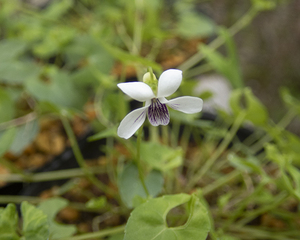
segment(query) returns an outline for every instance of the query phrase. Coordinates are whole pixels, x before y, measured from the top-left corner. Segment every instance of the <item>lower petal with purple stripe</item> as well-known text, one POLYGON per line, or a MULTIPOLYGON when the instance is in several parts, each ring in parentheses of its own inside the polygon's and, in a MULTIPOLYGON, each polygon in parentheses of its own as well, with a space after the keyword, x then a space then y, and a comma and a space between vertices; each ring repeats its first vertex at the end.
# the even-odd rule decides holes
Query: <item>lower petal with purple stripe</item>
POLYGON ((133 135, 141 126, 144 122, 146 117, 146 114, 148 106, 146 106, 135 110, 131 112, 127 115, 125 117, 121 122, 118 129, 118 134, 119 136, 124 138, 127 139, 133 135))
POLYGON ((150 123, 154 126, 163 125, 167 125, 169 122, 170 121, 169 112, 166 105, 160 102, 158 99, 155 98, 151 100, 151 103, 148 109, 148 118, 150 123))

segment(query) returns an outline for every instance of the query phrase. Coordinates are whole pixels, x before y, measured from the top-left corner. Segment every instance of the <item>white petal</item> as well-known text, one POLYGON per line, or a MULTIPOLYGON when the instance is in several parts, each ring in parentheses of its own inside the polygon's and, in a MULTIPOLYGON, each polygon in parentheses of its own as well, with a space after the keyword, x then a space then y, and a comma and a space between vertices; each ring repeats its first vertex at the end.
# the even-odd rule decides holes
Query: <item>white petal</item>
POLYGON ((158 89, 157 96, 158 98, 163 97, 167 97, 174 93, 177 90, 181 83, 182 79, 182 71, 180 70, 174 69, 171 69, 164 71, 159 78, 158 83, 158 89))
POLYGON ((145 106, 145 107, 140 108, 133 111, 126 115, 124 119, 121 122, 118 128, 117 135, 118 133, 118 136, 126 139, 130 138, 141 126, 144 122, 145 120, 148 107, 149 106, 145 106))
POLYGON ((162 125, 166 125, 168 124, 170 120, 169 113, 168 109, 166 105, 161 103, 158 99, 153 99, 155 100, 152 100, 151 104, 148 109, 148 119, 151 124, 151 125, 156 126, 162 125))
POLYGON ((163 99, 159 99, 161 102, 167 104, 167 105, 175 110, 177 110, 188 114, 197 113, 201 111, 203 106, 203 101, 201 98, 188 96, 182 96, 184 97, 179 97, 168 101, 168 100, 161 98, 163 99))
POLYGON ((150 86, 145 83, 141 82, 129 82, 125 83, 120 83, 116 85, 126 94, 132 98, 138 101, 144 102, 146 100, 154 98, 155 96, 150 86))

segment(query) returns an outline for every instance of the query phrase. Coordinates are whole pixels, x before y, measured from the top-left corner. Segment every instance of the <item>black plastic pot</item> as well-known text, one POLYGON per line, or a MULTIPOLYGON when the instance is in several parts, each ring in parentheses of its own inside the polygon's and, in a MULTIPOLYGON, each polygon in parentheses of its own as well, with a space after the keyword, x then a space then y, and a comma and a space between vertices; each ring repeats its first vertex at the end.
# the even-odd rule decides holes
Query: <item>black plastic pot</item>
MULTIPOLYGON (((62 180, 46 181, 41 182, 21 183, 10 183, 0 189, 0 195, 14 195, 33 196, 37 196, 43 191, 52 187, 56 185, 61 185, 67 181, 67 178, 62 180)), ((79 167, 71 147, 67 147, 63 153, 57 156, 52 160, 48 163, 40 168, 34 171, 34 173, 48 172, 58 170, 70 169, 79 167)), ((93 135, 94 133, 90 131, 85 136, 81 137, 78 141, 79 146, 84 158, 87 159, 93 159, 98 157, 104 154, 104 153, 100 151, 100 146, 105 144, 105 140, 102 140, 90 142, 87 141, 87 138, 93 135)))

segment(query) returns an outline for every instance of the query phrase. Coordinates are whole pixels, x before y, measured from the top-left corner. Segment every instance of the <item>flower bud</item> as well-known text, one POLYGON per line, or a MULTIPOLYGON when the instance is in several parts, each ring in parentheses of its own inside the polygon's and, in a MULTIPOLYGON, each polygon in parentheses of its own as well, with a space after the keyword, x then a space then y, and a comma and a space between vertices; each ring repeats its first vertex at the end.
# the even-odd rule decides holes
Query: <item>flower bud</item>
POLYGON ((154 94, 157 95, 158 80, 157 80, 155 75, 152 73, 148 72, 144 74, 143 78, 143 82, 150 86, 154 94))

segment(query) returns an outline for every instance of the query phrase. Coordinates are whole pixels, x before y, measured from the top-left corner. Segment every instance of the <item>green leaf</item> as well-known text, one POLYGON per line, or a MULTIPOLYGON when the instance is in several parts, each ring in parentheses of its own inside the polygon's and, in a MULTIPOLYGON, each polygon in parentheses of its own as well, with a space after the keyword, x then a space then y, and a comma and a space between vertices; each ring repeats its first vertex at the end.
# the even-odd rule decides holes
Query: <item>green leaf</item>
POLYGON ((277 187, 290 192, 290 194, 294 195, 299 201, 300 199, 300 174, 299 170, 292 165, 292 162, 293 154, 286 153, 286 154, 282 153, 279 151, 277 146, 273 144, 268 144, 265 146, 266 154, 267 158, 271 160, 276 163, 279 167, 280 172, 280 176, 276 179, 277 187))
POLYGON ((23 52, 25 52, 27 46, 26 42, 20 40, 14 39, 7 39, 0 41, 0 66, 6 62, 11 61, 9 60, 15 59, 20 56, 23 52))
POLYGON ((164 145, 162 145, 156 142, 143 142, 141 145, 141 159, 149 164, 149 166, 153 167, 153 168, 164 172, 182 165, 183 159, 183 152, 181 148, 174 149, 164 145))
MULTIPOLYGON (((70 76, 72 80, 78 86, 85 88, 90 89, 91 87, 96 88, 98 87, 100 82, 98 78, 95 75, 93 71, 94 70, 92 67, 88 66, 83 68, 82 68, 72 73, 70 76)), ((98 69, 97 71, 99 71, 98 69)))
POLYGON ((265 149, 267 158, 271 160, 277 164, 278 164, 280 168, 285 168, 287 162, 286 158, 282 156, 281 152, 278 150, 277 146, 273 144, 268 143, 265 145, 265 149))
POLYGON ((278 126, 271 126, 273 127, 265 128, 270 136, 272 136, 272 137, 276 143, 277 147, 285 153, 289 155, 290 155, 292 160, 295 165, 300 166, 300 140, 298 136, 278 126))
POLYGON ((58 106, 50 102, 46 101, 41 101, 37 103, 36 108, 37 112, 42 115, 43 114, 50 113, 60 115, 62 110, 63 109, 67 111, 66 109, 58 106))
POLYGON ((42 15, 46 18, 56 20, 61 17, 73 6, 74 2, 73 0, 55 0, 50 2, 52 3, 43 11, 42 15))
MULTIPOLYGON (((67 64, 74 67, 79 64, 83 61, 86 62, 86 67, 91 73, 92 71, 91 66, 99 71, 104 74, 110 74, 114 63, 114 60, 112 56, 102 45, 89 35, 80 35, 75 38, 66 48, 64 52, 67 58, 67 64)), ((90 81, 88 78, 83 81, 90 81)))
POLYGON ((38 209, 42 210, 47 216, 49 220, 53 221, 59 211, 66 207, 69 203, 67 200, 59 197, 54 197, 56 198, 51 198, 41 202, 38 206, 38 209))
POLYGON ((20 38, 24 39, 27 43, 29 43, 31 48, 34 47, 36 43, 38 43, 44 39, 48 28, 49 28, 49 24, 48 26, 42 23, 44 22, 40 21, 33 21, 27 18, 24 22, 20 24, 21 29, 22 29, 20 33, 20 38))
POLYGON ((38 65, 32 62, 28 61, 21 61, 17 60, 19 56, 25 52, 27 45, 24 41, 13 39, 4 40, 0 41, 0 82, 21 83, 25 80, 29 78, 38 74, 39 70, 38 65))
POLYGON ((293 96, 292 96, 291 92, 286 88, 284 87, 280 89, 280 91, 281 97, 284 102, 289 108, 294 109, 294 111, 296 111, 299 116, 300 114, 300 101, 296 98, 293 96))
POLYGON ((21 210, 23 218, 23 236, 24 234, 26 240, 45 240, 49 238, 49 226, 46 214, 43 213, 43 211, 37 208, 31 204, 27 202, 22 202, 21 206, 21 210))
POLYGON ((229 201, 232 197, 233 194, 231 192, 227 192, 229 193, 226 193, 218 197, 217 204, 220 209, 223 210, 223 208, 227 205, 229 201))
POLYGON ((130 54, 123 50, 115 46, 113 46, 105 42, 101 39, 98 38, 99 43, 114 57, 119 60, 125 63, 126 64, 140 64, 146 67, 152 67, 154 71, 156 71, 160 73, 162 72, 162 67, 158 64, 152 61, 145 58, 140 57, 135 55, 130 54))
POLYGON ((224 235, 222 234, 221 238, 219 239, 226 240, 242 240, 240 238, 232 237, 234 236, 224 235))
POLYGON ((255 124, 259 125, 263 125, 267 122, 268 118, 268 115, 266 107, 260 102, 258 98, 254 96, 250 88, 246 88, 244 93, 245 95, 246 105, 248 106, 246 119, 247 119, 254 123, 255 124))
POLYGON ((86 207, 90 209, 100 209, 105 207, 107 203, 107 201, 106 197, 102 196, 101 197, 93 198, 92 198, 86 203, 86 207))
POLYGON ((300 199, 300 173, 299 169, 291 165, 289 165, 287 169, 291 176, 293 180, 294 186, 294 187, 293 191, 295 195, 298 199, 299 201, 300 199))
POLYGON ((0 133, 0 157, 2 157, 9 149, 15 138, 16 132, 16 128, 13 127, 8 129, 3 133, 0 133))
POLYGON ((193 11, 189 11, 180 15, 178 24, 177 29, 178 34, 186 38, 195 38, 204 37, 202 38, 208 37, 215 33, 216 27, 215 23, 209 18, 206 16, 202 14, 197 13, 193 11))
POLYGON ((192 240, 206 240, 210 227, 210 222, 208 214, 205 207, 201 203, 198 197, 194 195, 191 196, 187 194, 178 194, 176 195, 171 195, 149 200, 143 204, 134 209, 127 223, 125 230, 125 236, 124 240, 134 240, 138 239, 149 240, 183 240, 187 239, 192 240), (177 227, 168 227, 166 220, 167 213, 173 208, 184 203, 188 203, 189 209, 189 217, 187 221, 184 225, 177 227))
POLYGON ((39 66, 36 64, 32 62, 25 62, 19 61, 13 60, 15 61, 9 61, 2 63, 0 63, 0 82, 7 83, 11 83, 20 84, 32 78, 37 77, 40 71, 39 66))
POLYGON ((250 88, 245 88, 243 89, 236 89, 231 93, 230 100, 230 105, 233 112, 235 116, 238 116, 240 112, 245 111, 246 113, 245 119, 246 119, 252 122, 253 124, 260 125, 264 126, 266 123, 268 119, 268 113, 266 107, 260 102, 258 98, 254 96, 250 88), (244 96, 245 107, 242 107, 241 103, 243 102, 243 98, 244 96))
POLYGON ((243 87, 244 85, 243 83, 241 69, 239 63, 238 55, 235 43, 233 38, 229 32, 226 28, 221 27, 220 29, 219 27, 220 36, 225 40, 225 44, 229 60, 230 66, 232 67, 231 78, 231 79, 233 86, 238 87, 243 87))
POLYGON ((67 26, 59 25, 55 25, 46 31, 42 39, 43 40, 35 45, 34 44, 33 52, 38 56, 42 58, 48 58, 55 55, 59 55, 67 45, 71 42, 74 37, 76 33, 76 30, 67 26))
MULTIPOLYGON (((161 9, 163 8, 164 2, 163 2, 159 0, 153 0, 151 1, 144 1, 142 5, 142 10, 140 10, 144 12, 144 18, 142 32, 143 30, 143 39, 145 42, 149 40, 150 41, 154 39, 154 38, 159 40, 167 38, 169 33, 165 28, 161 28, 161 9)), ((122 16, 122 9, 119 14, 121 13, 122 16)))
POLYGON ((102 95, 101 101, 99 101, 100 108, 102 113, 100 119, 100 121, 106 123, 105 125, 111 125, 112 123, 119 122, 119 120, 123 118, 128 112, 128 102, 124 100, 124 96, 117 93, 111 92, 113 91, 106 90, 102 95))
POLYGON ((21 153, 35 138, 38 133, 39 129, 39 125, 37 121, 38 120, 34 120, 18 127, 16 127, 16 134, 13 142, 10 147, 10 151, 15 154, 17 155, 21 153))
POLYGON ((252 0, 252 3, 255 8, 259 11, 263 11, 275 9, 277 5, 276 1, 274 0, 252 0))
POLYGON ((246 158, 242 158, 233 153, 228 156, 229 163, 234 167, 242 171, 244 171, 250 173, 256 173, 263 174, 262 169, 262 168, 256 158, 249 156, 251 157, 246 158))
POLYGON ((122 233, 120 234, 116 234, 109 237, 108 240, 123 240, 124 238, 124 234, 122 233))
POLYGON ((15 108, 14 103, 9 93, 0 87, 0 123, 5 122, 11 120, 14 116, 15 112, 15 108))
POLYGON ((47 101, 41 101, 37 103, 36 108, 37 112, 42 115, 43 114, 48 114, 50 113, 55 115, 62 116, 62 115, 68 118, 73 118, 75 114, 78 114, 80 117, 81 112, 75 109, 68 108, 59 106, 47 101))
MULTIPOLYGON (((136 166, 132 164, 127 164, 118 179, 118 184, 121 197, 123 201, 128 207, 132 208, 138 200, 135 196, 139 196, 145 199, 147 196, 140 181, 138 170, 136 166)), ((151 196, 155 197, 159 193, 161 192, 163 185, 164 180, 162 174, 157 171, 151 171, 145 179, 145 183, 148 190, 151 196)))
POLYGON ((32 79, 26 82, 26 87, 27 91, 40 101, 47 101, 52 103, 61 107, 72 108, 81 108, 86 101, 88 97, 86 92, 81 90, 77 88, 71 80, 69 75, 65 72, 55 69, 51 69, 48 73, 49 82, 44 82, 37 78, 32 79))
POLYGON ((88 141, 95 141, 103 139, 109 137, 115 137, 119 136, 117 134, 117 126, 111 128, 109 128, 94 135, 88 138, 88 141))
POLYGON ((66 199, 60 198, 56 197, 58 198, 52 198, 43 202, 39 204, 38 208, 46 214, 48 219, 49 225, 49 231, 51 239, 56 239, 64 237, 68 237, 71 236, 76 233, 77 229, 76 229, 75 225, 67 225, 59 224, 55 222, 55 218, 58 212, 67 206, 69 203, 66 199))
POLYGON ((0 239, 3 240, 19 240, 20 238, 17 233, 18 220, 18 216, 17 214, 15 205, 10 203, 11 204, 8 204, 4 210, 0 211, 0 239))

